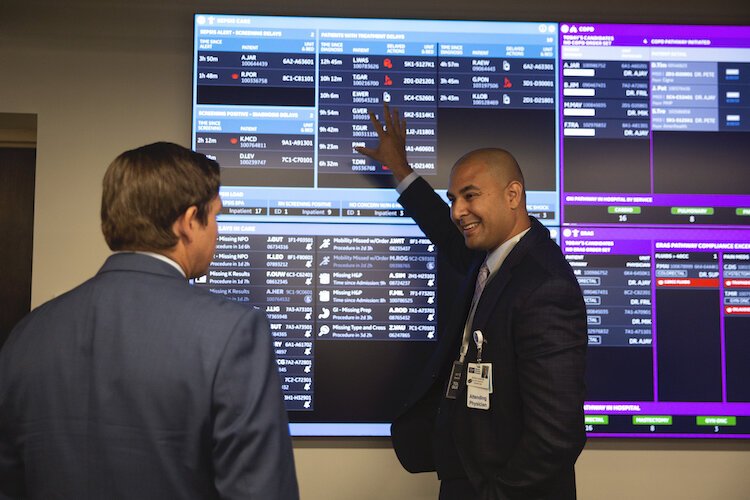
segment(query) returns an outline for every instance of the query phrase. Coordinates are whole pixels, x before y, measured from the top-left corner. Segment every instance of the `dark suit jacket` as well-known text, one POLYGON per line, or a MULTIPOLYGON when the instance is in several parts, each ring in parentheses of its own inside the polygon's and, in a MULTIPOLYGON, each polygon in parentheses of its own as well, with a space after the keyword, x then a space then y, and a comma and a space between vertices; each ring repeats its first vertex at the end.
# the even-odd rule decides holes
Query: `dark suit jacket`
POLYGON ((71 291, 39 307, 17 325, 0 354, 0 496, 46 500, 59 499, 294 499, 299 498, 288 428, 268 324, 262 312, 194 288, 171 265, 146 255, 122 253, 111 256, 96 276, 71 291))
MULTIPOLYGON (((574 464, 585 442, 583 411, 585 358, 587 335, 585 306, 577 281, 559 248, 550 238, 548 230, 533 218, 531 228, 510 253, 498 272, 486 285, 473 320, 472 330, 481 330, 486 338, 482 361, 493 363, 493 388, 488 411, 467 408, 465 382, 453 404, 446 404, 444 394, 450 367, 457 356, 476 276, 485 254, 468 250, 460 233, 450 221, 448 207, 423 179, 418 179, 398 199, 446 258, 458 269, 467 273, 466 283, 452 315, 444 325, 435 354, 392 427, 393 446, 402 464, 411 472, 435 470, 436 459, 450 443, 436 438, 434 429, 438 408, 448 420, 450 435, 465 473, 480 499, 560 499, 575 498, 574 464)), ((476 361, 476 349, 471 341, 467 362, 476 361)))

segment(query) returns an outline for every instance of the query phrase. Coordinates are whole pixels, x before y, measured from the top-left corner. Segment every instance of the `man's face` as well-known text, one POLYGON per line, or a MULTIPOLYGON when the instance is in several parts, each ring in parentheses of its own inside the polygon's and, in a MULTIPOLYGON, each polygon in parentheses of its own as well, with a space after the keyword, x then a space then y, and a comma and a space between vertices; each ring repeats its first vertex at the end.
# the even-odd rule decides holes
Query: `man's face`
POLYGON ((217 196, 211 201, 206 226, 202 225, 200 220, 196 220, 197 224, 197 229, 194 235, 193 258, 194 265, 192 270, 193 278, 205 275, 213 258, 215 251, 218 234, 218 227, 216 218, 221 210, 222 206, 219 196, 217 196))
POLYGON ((451 202, 451 217, 464 236, 466 247, 476 250, 492 251, 513 236, 519 214, 514 208, 518 207, 519 200, 499 170, 488 166, 480 159, 470 159, 456 166, 451 173, 448 190, 448 197, 451 202))

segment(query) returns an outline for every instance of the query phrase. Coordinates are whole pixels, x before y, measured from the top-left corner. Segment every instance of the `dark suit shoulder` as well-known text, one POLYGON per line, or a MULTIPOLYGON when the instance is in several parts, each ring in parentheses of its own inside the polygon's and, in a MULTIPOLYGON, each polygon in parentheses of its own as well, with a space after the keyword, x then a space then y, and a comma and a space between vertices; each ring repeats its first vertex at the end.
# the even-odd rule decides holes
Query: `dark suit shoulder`
POLYGON ((518 249, 520 254, 512 256, 512 262, 511 271, 516 292, 516 299, 523 300, 527 295, 543 285, 554 285, 569 291, 575 296, 580 296, 580 289, 576 278, 559 245, 549 237, 549 232, 544 228, 537 221, 533 220, 532 229, 528 235, 521 240, 514 251, 518 249))
POLYGON ((575 279, 571 268, 557 243, 550 239, 540 242, 531 249, 528 255, 529 259, 533 262, 533 265, 538 266, 540 270, 551 275, 560 275, 569 277, 575 279))
POLYGON ((149 343, 151 353, 160 350, 176 353, 171 346, 179 345, 181 354, 200 353, 204 363, 216 362, 226 343, 236 330, 255 331, 258 324, 267 334, 267 324, 264 312, 193 286, 180 276, 126 270, 113 272, 100 273, 68 292, 51 300, 32 311, 14 330, 5 351, 16 345, 31 355, 54 357, 60 349, 85 353, 90 345, 106 345, 117 344, 130 347, 134 352, 149 343))

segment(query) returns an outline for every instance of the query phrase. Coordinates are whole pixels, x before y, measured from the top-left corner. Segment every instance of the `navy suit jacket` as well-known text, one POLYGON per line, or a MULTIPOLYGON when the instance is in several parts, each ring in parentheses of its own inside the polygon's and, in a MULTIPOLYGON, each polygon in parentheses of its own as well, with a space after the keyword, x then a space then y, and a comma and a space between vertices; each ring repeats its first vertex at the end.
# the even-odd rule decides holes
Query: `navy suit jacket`
MULTIPOLYGON (((444 396, 451 365, 456 360, 478 270, 486 254, 467 249, 461 234, 450 221, 448 207, 421 177, 403 193, 399 201, 453 266, 468 276, 452 314, 441 330, 436 352, 392 426, 393 445, 401 463, 411 472, 436 470, 436 457, 443 453, 442 447, 454 446, 463 471, 474 488, 474 499, 575 499, 574 464, 585 443, 583 408, 585 388, 584 378, 587 331, 585 307, 577 280, 557 244, 551 240, 548 230, 532 217, 530 231, 521 239, 486 286, 477 307, 471 329, 481 330, 487 340, 481 361, 493 363, 493 390, 488 411, 467 408, 465 378, 454 404, 447 404, 444 396), (452 444, 434 433, 438 408, 447 420, 452 444)), ((471 341, 467 362, 476 361, 476 348, 471 341)))
POLYGON ((268 324, 262 312, 190 286, 175 268, 151 256, 121 252, 109 257, 97 275, 73 290, 37 308, 17 325, 0 354, 0 497, 41 499, 263 499, 298 499, 298 492, 288 426, 268 324))

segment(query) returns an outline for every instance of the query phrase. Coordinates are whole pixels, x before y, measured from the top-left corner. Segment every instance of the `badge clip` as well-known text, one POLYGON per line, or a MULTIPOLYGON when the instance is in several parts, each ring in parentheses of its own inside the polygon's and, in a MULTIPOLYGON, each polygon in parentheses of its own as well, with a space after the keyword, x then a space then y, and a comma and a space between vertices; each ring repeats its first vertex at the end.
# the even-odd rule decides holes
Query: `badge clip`
POLYGON ((483 345, 486 341, 480 329, 473 332, 473 339, 476 345, 477 349, 477 362, 481 363, 483 345))

